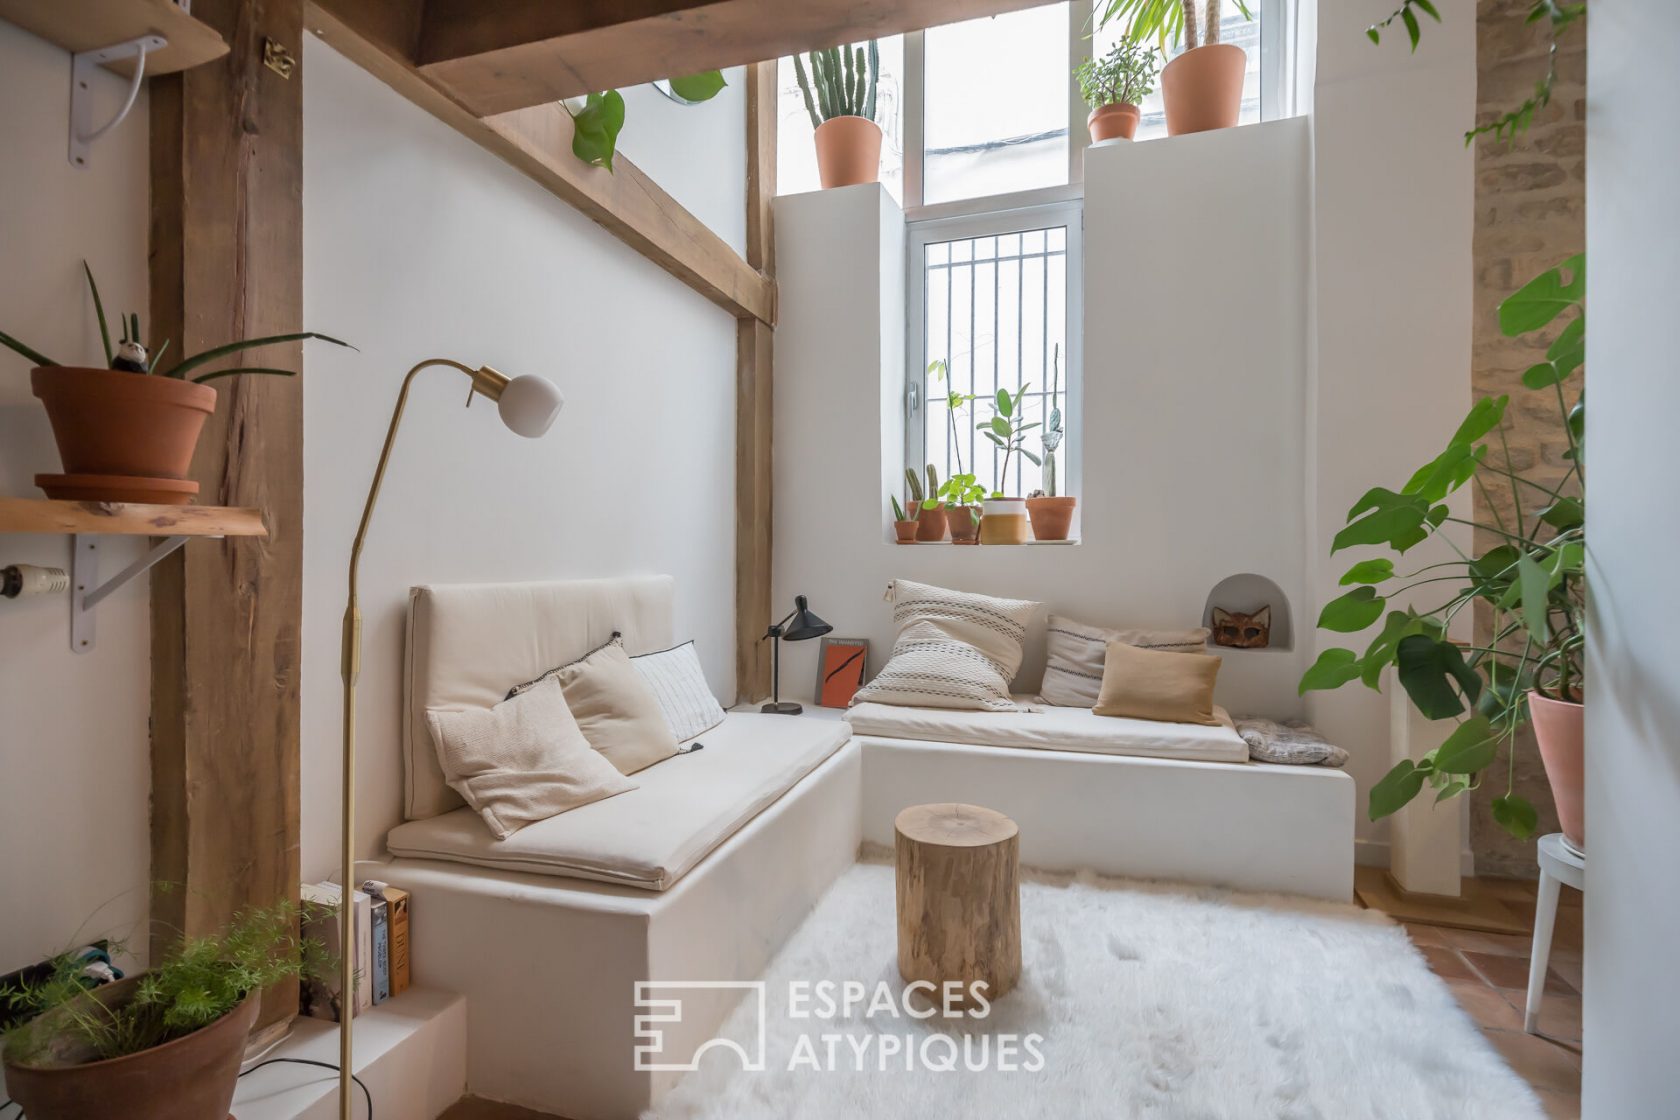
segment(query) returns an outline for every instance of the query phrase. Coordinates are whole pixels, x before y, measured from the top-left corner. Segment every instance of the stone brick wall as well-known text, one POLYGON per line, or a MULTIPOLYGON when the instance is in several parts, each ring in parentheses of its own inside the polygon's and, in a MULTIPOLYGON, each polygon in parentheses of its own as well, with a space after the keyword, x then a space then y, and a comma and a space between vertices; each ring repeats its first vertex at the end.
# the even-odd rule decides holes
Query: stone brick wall
MULTIPOLYGON (((1564 474, 1566 445, 1555 396, 1524 389, 1520 373, 1542 357, 1550 336, 1529 336, 1540 341, 1506 339, 1498 329, 1497 306, 1504 297, 1540 272, 1584 248, 1586 28, 1578 23, 1568 31, 1560 49, 1559 76, 1550 106, 1538 113, 1530 129, 1509 146, 1485 136, 1477 140, 1475 166, 1473 396, 1511 394, 1507 433, 1512 467, 1549 486, 1564 474)), ((1488 122, 1524 101, 1545 71, 1547 38, 1541 26, 1523 23, 1531 0, 1478 0, 1478 123, 1488 122)), ((1489 771, 1484 787, 1473 795, 1471 842, 1479 874, 1532 878, 1537 874, 1533 841, 1516 841, 1492 820, 1490 802, 1506 789, 1504 764, 1489 771)), ((1558 829, 1549 789, 1531 734, 1525 732, 1516 743, 1515 788, 1540 809, 1540 835, 1558 829)), ((1485 525, 1513 517, 1514 501, 1510 487, 1492 486, 1474 496, 1475 520, 1485 525)), ((1485 605, 1477 604, 1476 640, 1484 645, 1492 622, 1485 605)), ((1478 553, 1499 543, 1495 534, 1477 531, 1475 543, 1478 553)), ((1526 513, 1542 495, 1533 491, 1524 497, 1526 513)))

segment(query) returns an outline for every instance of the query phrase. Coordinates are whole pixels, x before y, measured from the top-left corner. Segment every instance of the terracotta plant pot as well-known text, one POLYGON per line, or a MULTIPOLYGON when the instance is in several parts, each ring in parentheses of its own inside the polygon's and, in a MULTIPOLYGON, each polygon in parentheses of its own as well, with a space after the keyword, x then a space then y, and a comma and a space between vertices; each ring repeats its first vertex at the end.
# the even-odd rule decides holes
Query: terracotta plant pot
POLYGON ((980 544, 985 545, 1017 545, 1027 543, 1030 538, 1027 513, 1024 500, 1020 498, 994 498, 984 501, 980 530, 980 544))
POLYGON ((1584 852, 1584 757, 1583 704, 1556 700, 1532 691, 1528 695, 1531 721, 1554 801, 1563 834, 1570 844, 1584 852))
POLYGON ((1246 65, 1246 53, 1236 45, 1220 43, 1198 47, 1181 54, 1166 65, 1160 74, 1168 136, 1233 127, 1238 123, 1246 65))
POLYGON ((901 544, 912 543, 915 539, 919 523, 918 520, 912 519, 893 521, 897 543, 901 544))
POLYGON ((1132 140, 1139 124, 1140 114, 1138 106, 1127 103, 1104 105, 1092 110, 1088 117, 1088 126, 1092 142, 1097 142, 1114 139, 1132 140))
POLYGON ((1047 497, 1026 498, 1026 505, 1032 528, 1034 539, 1042 541, 1059 541, 1068 539, 1077 498, 1068 496, 1047 497))
POLYGON ((66 474, 76 475, 116 475, 180 480, 187 477, 199 434, 215 408, 217 393, 213 387, 173 378, 102 369, 67 367, 40 367, 31 372, 32 393, 45 405, 66 474))
POLYGON ((947 521, 952 542, 956 544, 977 544, 980 520, 978 507, 972 506, 947 507, 947 521))
POLYGON ((867 118, 856 116, 841 116, 828 119, 816 129, 814 135, 820 180, 823 189, 878 182, 882 134, 879 125, 867 118))
POLYGON ((946 537, 947 519, 945 508, 936 506, 931 508, 919 508, 917 515, 918 525, 914 540, 920 542, 934 542, 941 541, 946 537))
MULTIPOLYGON (((227 1120, 248 1034, 259 1010, 259 996, 254 992, 232 1011, 196 1032, 139 1053, 101 1061, 40 1067, 15 1065, 8 1052, 5 1062, 5 1089, 30 1120, 77 1120, 121 1114, 124 1120, 227 1120)), ((134 976, 97 990, 93 997, 107 1004, 131 998, 140 976, 134 976)))

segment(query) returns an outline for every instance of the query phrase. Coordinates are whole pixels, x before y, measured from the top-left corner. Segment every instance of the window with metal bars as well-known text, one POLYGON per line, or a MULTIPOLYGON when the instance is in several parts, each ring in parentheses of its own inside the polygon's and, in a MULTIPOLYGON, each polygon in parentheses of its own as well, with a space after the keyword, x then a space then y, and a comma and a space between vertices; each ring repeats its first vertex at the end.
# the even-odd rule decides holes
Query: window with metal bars
POLYGON ((985 491, 1021 497, 1048 486, 1044 467, 1022 454, 1006 455, 981 429, 997 413, 999 389, 1010 395, 1015 423, 1039 425, 1028 431, 1022 444, 1034 457, 1055 459, 1055 492, 1077 493, 1080 387, 1078 334, 1082 245, 1079 204, 1069 203, 911 224, 909 242, 910 317, 906 439, 906 465, 921 471, 931 462, 942 481, 960 473, 974 474, 985 491), (1062 437, 1052 448, 1044 441, 1053 409, 1060 412, 1062 437))

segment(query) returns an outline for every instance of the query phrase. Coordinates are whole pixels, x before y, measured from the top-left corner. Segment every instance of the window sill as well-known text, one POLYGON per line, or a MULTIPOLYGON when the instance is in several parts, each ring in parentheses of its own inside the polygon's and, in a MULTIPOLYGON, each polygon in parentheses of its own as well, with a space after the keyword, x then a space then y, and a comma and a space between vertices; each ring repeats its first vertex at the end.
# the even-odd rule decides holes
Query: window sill
POLYGON ((993 549, 1002 548, 1079 546, 1082 542, 1078 537, 1064 540, 1038 541, 1027 541, 1017 545, 998 545, 960 544, 949 540, 933 541, 885 542, 888 547, 939 547, 968 549, 973 548, 982 548, 993 549))

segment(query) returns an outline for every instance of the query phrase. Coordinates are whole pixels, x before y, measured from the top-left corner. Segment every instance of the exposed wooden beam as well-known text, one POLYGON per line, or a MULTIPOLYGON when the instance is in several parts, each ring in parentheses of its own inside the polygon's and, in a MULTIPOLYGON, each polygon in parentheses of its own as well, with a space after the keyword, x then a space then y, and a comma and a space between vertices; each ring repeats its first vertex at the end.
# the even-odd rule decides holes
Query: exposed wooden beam
POLYGON ((603 89, 620 88, 661 78, 779 58, 800 51, 898 33, 1035 6, 1044 0, 641 0, 556 3, 551 0, 426 0, 417 60, 423 73, 476 115, 487 116, 603 89))
MULTIPOLYGON (((159 564, 152 576, 152 881, 168 888, 153 891, 153 960, 179 937, 217 933, 237 911, 297 898, 299 883, 299 731, 302 589, 302 386, 306 378, 258 377, 228 379, 218 384, 218 407, 204 429, 191 470, 209 504, 261 509, 269 534, 193 544, 159 564)), ((298 331, 302 313, 302 81, 263 66, 265 40, 301 55, 302 0, 197 0, 193 14, 220 33, 232 49, 216 61, 153 81, 149 98, 151 135, 150 342, 172 337, 177 353, 192 353, 233 339, 298 331)), ((259 1026, 290 1018, 296 1011, 296 982, 278 987, 264 999, 259 1026)), ((253 364, 300 369, 301 349, 296 343, 247 354, 253 364)))
POLYGON ((615 160, 615 172, 586 166, 571 154, 571 120, 558 104, 540 104, 481 120, 414 67, 411 37, 416 33, 418 5, 409 0, 372 4, 349 0, 314 0, 307 5, 307 26, 317 35, 422 108, 513 165, 698 292, 736 316, 771 322, 774 314, 774 284, 622 155, 615 160))

